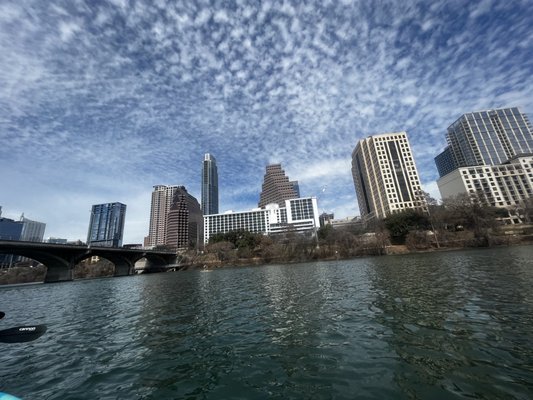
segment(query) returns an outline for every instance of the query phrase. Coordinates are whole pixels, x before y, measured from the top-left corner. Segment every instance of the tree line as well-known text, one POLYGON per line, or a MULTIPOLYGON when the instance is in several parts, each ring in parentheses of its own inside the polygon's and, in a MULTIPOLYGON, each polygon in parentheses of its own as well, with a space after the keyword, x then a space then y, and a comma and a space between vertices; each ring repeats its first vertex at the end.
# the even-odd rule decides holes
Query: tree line
POLYGON ((504 236, 503 219, 519 215, 521 222, 531 222, 533 215, 533 201, 527 201, 512 210, 493 207, 475 197, 460 195, 446 200, 439 204, 425 192, 428 206, 426 210, 407 209, 393 214, 382 220, 377 220, 364 226, 356 224, 342 228, 334 228, 330 225, 323 226, 314 234, 305 234, 290 232, 280 235, 267 236, 240 230, 213 235, 203 252, 189 251, 183 255, 183 262, 198 265, 213 265, 255 261, 259 263, 308 261, 322 259, 348 258, 360 256, 385 254, 391 245, 400 245, 409 250, 425 250, 444 247, 473 247, 509 244, 522 239, 514 236, 504 236))

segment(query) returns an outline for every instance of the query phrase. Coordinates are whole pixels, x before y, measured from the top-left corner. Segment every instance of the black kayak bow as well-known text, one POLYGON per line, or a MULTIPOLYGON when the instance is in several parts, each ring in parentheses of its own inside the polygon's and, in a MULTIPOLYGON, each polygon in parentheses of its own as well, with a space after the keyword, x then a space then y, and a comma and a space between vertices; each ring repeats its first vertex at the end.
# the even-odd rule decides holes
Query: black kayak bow
POLYGON ((45 333, 47 329, 46 325, 29 325, 23 326, 15 327, 3 330, 0 330, 0 342, 7 343, 16 343, 33 341, 41 336, 45 333))

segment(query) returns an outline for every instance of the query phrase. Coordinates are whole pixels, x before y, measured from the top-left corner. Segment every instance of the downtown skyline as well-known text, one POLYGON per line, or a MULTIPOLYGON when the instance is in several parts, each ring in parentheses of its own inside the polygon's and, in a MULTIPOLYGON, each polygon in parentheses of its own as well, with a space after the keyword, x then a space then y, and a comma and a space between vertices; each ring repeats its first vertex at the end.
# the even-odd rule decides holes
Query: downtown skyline
POLYGON ((6 1, 0 7, 0 201, 5 217, 17 219, 21 213, 47 224, 46 236, 65 237, 74 240, 86 237, 92 204, 120 201, 128 206, 123 243, 141 243, 148 232, 151 193, 154 185, 184 185, 195 198, 201 199, 201 167, 204 153, 214 154, 218 164, 220 212, 256 208, 266 164, 281 163, 288 176, 299 181, 302 196, 317 196, 319 211, 334 212, 336 218, 360 215, 351 174, 351 152, 360 139, 385 132, 407 131, 423 189, 438 198, 437 173, 433 158, 444 150, 446 128, 463 114, 492 108, 519 107, 524 114, 533 115, 533 33, 532 2, 458 1, 429 5, 424 2, 292 2, 237 2, 188 5, 119 0, 107 2, 6 1))

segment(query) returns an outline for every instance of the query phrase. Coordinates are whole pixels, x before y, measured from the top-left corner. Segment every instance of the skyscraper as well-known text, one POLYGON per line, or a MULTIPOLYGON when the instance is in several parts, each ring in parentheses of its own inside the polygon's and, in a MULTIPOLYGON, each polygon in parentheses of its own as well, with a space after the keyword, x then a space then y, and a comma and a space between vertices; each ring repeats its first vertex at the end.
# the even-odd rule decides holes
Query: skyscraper
POLYGON ((17 240, 15 241, 21 240, 21 238, 23 227, 23 223, 19 221, 15 221, 12 219, 0 217, 0 240, 17 240))
POLYGON ((41 242, 43 241, 46 224, 41 222, 34 221, 24 217, 24 215, 22 215, 20 220, 23 224, 23 226, 20 240, 24 241, 37 242, 41 242))
POLYGON ((122 246, 125 217, 126 209, 126 205, 118 202, 110 203, 95 205, 92 206, 89 228, 87 243, 95 246, 118 247, 122 246))
POLYGON ((501 164, 517 156, 533 153, 533 131, 530 123, 526 115, 520 112, 518 107, 510 108, 489 110, 465 114, 448 127, 446 137, 449 146, 434 159, 441 177, 460 167, 488 165, 496 165, 501 164))
POLYGON ((204 155, 203 167, 202 170, 201 209, 204 215, 217 214, 219 209, 218 184, 218 174, 217 165, 215 157, 208 153, 204 155))
POLYGON ((178 186, 155 185, 152 193, 150 219, 149 232, 147 238, 145 236, 144 245, 148 247, 152 247, 166 244, 166 232, 167 216, 173 201, 174 196, 177 190, 178 186))
POLYGON ((281 168, 281 164, 267 165, 262 186, 262 191, 260 194, 259 207, 264 207, 268 204, 274 203, 279 205, 281 207, 285 207, 285 200, 294 199, 299 197, 299 190, 298 181, 289 181, 289 178, 285 175, 285 171, 281 168))
POLYGON ((395 212, 410 208, 423 210, 427 207, 423 197, 418 174, 408 140, 406 132, 399 132, 376 135, 360 140, 352 153, 352 174, 361 216, 365 222, 376 218, 381 219, 395 212))
POLYGON ((167 215, 166 236, 166 245, 170 247, 174 250, 187 249, 190 247, 195 247, 203 243, 203 215, 199 204, 196 198, 189 194, 184 186, 179 186, 174 196, 172 205, 167 215))

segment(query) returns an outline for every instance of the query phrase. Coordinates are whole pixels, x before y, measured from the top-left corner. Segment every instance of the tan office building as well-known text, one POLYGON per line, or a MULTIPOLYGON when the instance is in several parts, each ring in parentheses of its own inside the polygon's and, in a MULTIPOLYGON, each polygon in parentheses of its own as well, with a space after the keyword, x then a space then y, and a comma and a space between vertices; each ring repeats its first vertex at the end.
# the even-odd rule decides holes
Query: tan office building
POLYGON ((167 215, 171 208, 174 196, 179 186, 155 185, 152 194, 150 218, 149 233, 147 237, 145 237, 144 244, 145 247, 152 247, 166 244, 166 237, 167 215))
POLYGON ((365 223, 375 219, 382 219, 393 213, 407 209, 416 209, 427 210, 427 205, 423 196, 419 178, 407 136, 406 132, 399 132, 374 135, 360 141, 352 152, 352 173, 361 215, 365 223))
POLYGON ((267 165, 262 186, 262 193, 261 191, 258 207, 264 208, 268 204, 277 204, 282 208, 285 204, 285 200, 299 198, 299 192, 298 181, 289 181, 289 178, 285 174, 285 173, 280 164, 267 165))

